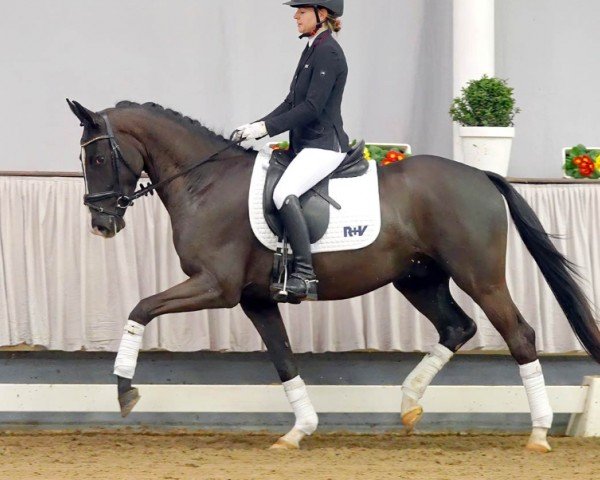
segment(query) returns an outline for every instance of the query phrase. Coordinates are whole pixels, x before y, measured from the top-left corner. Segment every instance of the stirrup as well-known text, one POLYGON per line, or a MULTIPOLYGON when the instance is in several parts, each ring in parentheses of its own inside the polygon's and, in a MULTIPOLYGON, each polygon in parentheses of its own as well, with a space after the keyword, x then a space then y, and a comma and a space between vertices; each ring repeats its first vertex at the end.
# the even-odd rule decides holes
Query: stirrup
POLYGON ((279 283, 271 284, 270 290, 272 295, 271 296, 273 300, 279 303, 301 304, 301 300, 296 297, 288 292, 288 291, 283 289, 283 284, 279 283))
POLYGON ((293 277, 302 280, 305 285, 306 295, 299 295, 288 289, 288 279, 287 277, 283 283, 279 282, 271 284, 270 288, 273 300, 284 303, 299 304, 302 300, 313 301, 318 301, 318 279, 316 278, 308 280, 301 277, 300 275, 292 274, 289 278, 293 277))
POLYGON ((271 297, 276 302, 280 303, 301 304, 301 299, 297 297, 292 293, 287 290, 287 279, 284 283, 281 282, 271 283, 270 287, 271 297))

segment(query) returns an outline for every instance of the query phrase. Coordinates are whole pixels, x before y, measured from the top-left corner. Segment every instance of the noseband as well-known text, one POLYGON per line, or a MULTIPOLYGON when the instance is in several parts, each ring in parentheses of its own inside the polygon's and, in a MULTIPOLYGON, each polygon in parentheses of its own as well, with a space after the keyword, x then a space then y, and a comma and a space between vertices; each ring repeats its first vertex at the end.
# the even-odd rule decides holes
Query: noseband
POLYGON ((111 161, 113 173, 113 190, 90 194, 88 191, 88 181, 85 166, 85 162, 82 160, 83 173, 86 186, 86 193, 83 199, 86 206, 95 211, 117 217, 123 217, 126 208, 133 203, 130 198, 125 195, 121 183, 120 174, 121 164, 137 179, 138 175, 125 159, 116 140, 112 127, 108 119, 107 115, 101 115, 106 124, 107 134, 96 137, 81 144, 82 149, 91 144, 103 140, 107 140, 110 142, 111 156, 111 161), (103 207, 96 205, 95 203, 111 198, 117 198, 116 211, 109 210, 103 207))

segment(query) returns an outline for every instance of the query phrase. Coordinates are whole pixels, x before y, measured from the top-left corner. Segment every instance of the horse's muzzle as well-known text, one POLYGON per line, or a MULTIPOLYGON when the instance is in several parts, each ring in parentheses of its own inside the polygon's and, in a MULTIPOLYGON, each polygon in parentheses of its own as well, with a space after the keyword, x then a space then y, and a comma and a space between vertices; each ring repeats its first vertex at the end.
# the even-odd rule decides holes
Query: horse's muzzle
POLYGON ((125 227, 125 221, 120 217, 94 212, 92 215, 91 225, 93 234, 101 236, 105 238, 112 238, 121 230, 125 227))

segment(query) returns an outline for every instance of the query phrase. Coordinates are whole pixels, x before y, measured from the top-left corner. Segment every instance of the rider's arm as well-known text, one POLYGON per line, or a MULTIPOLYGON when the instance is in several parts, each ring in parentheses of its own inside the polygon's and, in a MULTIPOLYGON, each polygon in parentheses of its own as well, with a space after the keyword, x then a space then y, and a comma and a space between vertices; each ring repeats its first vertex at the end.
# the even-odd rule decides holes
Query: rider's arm
MULTIPOLYGON (((312 74, 307 94, 305 100, 287 111, 275 116, 270 115, 266 118, 265 123, 268 132, 270 136, 274 136, 278 134, 309 123, 320 116, 326 105, 337 79, 339 69, 340 59, 337 52, 333 49, 323 49, 315 56, 312 74)), ((285 104, 290 97, 288 94, 285 104)))
POLYGON ((291 91, 290 91, 284 101, 275 109, 270 113, 264 117, 258 121, 264 121, 278 116, 292 109, 293 96, 291 91))

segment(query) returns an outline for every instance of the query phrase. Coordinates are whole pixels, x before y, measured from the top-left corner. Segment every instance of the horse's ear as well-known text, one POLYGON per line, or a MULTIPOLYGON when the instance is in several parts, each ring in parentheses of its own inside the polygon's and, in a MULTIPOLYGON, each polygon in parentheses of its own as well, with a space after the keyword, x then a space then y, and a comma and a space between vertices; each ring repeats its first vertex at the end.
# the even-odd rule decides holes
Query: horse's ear
POLYGON ((76 101, 72 101, 68 99, 66 99, 69 106, 71 110, 77 117, 80 121, 82 126, 91 128, 100 126, 99 119, 99 115, 84 107, 76 101))

